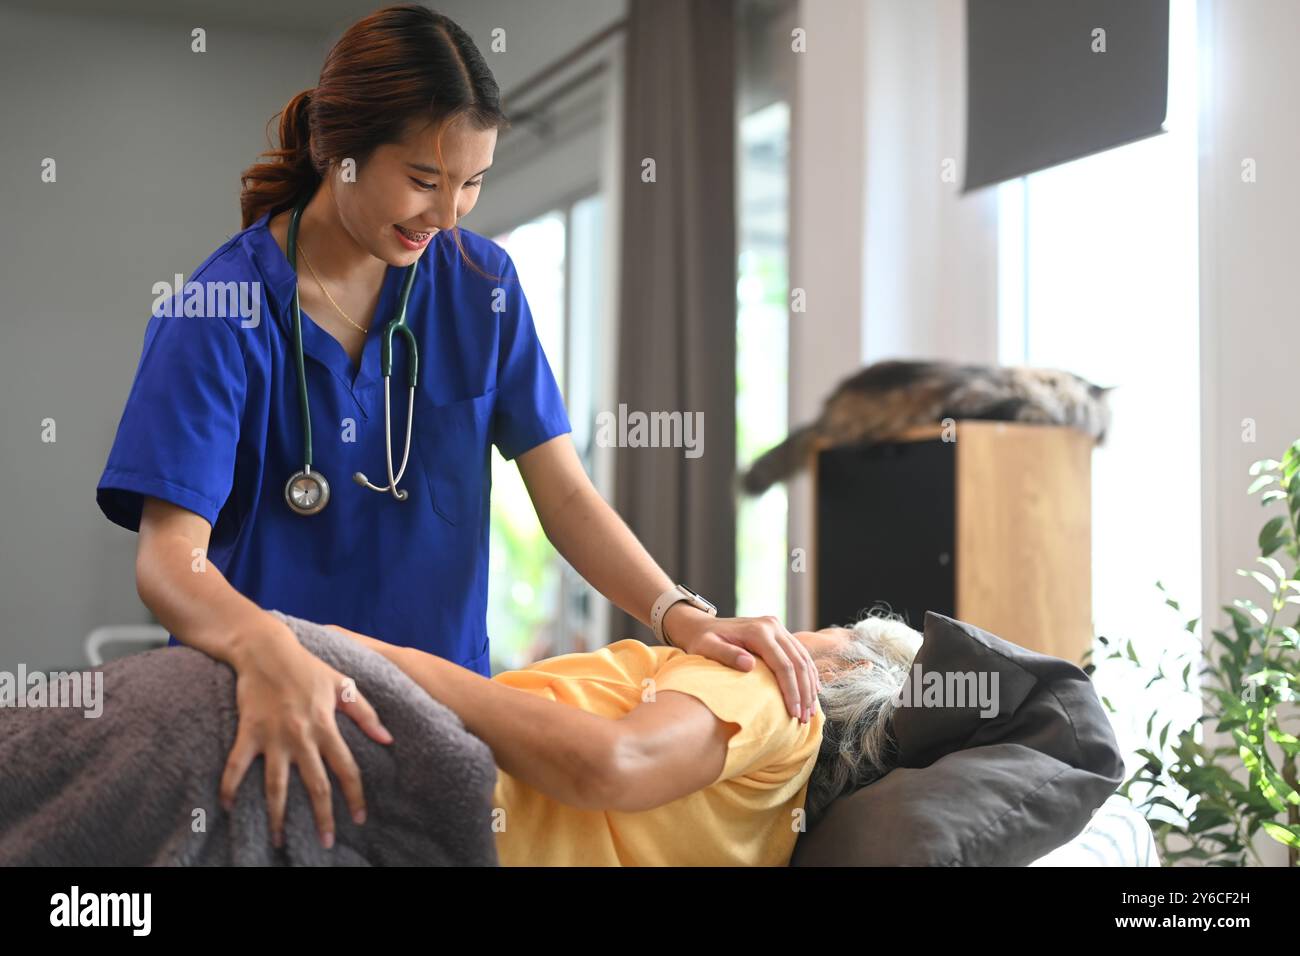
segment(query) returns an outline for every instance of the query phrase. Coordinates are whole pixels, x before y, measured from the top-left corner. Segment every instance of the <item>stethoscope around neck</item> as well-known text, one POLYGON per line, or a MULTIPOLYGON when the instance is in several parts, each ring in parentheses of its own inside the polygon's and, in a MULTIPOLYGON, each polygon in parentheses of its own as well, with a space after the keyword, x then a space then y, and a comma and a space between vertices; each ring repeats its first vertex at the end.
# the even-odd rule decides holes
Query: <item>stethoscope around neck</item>
MULTIPOLYGON (((371 483, 362 472, 354 472, 353 481, 376 492, 389 492, 399 501, 408 499, 408 492, 397 487, 408 463, 412 432, 413 407, 417 381, 418 352, 414 335, 406 323, 407 305, 419 259, 407 268, 396 313, 382 331, 381 367, 384 383, 385 446, 388 484, 382 487, 371 483), (390 382, 392 367, 392 342, 394 333, 402 333, 408 344, 408 406, 405 445, 400 467, 394 475, 391 435, 390 382)), ((302 338, 302 323, 296 271, 296 243, 300 217, 306 203, 302 202, 295 207, 290 220, 286 244, 290 268, 294 272, 293 319, 298 387, 303 427, 303 468, 288 479, 284 493, 286 501, 293 511, 304 516, 319 513, 330 500, 330 486, 324 475, 312 468, 311 423, 302 338)))

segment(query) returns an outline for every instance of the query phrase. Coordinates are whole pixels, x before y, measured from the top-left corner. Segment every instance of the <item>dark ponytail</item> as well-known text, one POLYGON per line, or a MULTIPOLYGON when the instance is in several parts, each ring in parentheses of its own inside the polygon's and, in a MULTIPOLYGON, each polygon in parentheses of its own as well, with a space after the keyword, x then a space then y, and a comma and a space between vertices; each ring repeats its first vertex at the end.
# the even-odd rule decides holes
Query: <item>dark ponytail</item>
POLYGON ((310 148, 311 110, 312 91, 308 90, 295 95, 280 114, 279 148, 261 154, 270 157, 270 161, 256 164, 245 170, 241 177, 243 187, 240 198, 243 229, 248 226, 268 210, 290 207, 313 194, 322 181, 321 173, 314 167, 310 148))
MULTIPOLYGON (((463 119, 476 130, 508 129, 510 124, 500 106, 498 86, 481 53, 466 32, 452 20, 418 4, 404 4, 381 9, 351 25, 326 56, 317 87, 295 95, 280 114, 279 147, 261 154, 269 160, 252 165, 241 174, 241 216, 244 229, 268 212, 274 215, 313 195, 334 161, 353 157, 359 169, 378 146, 399 141, 410 120, 417 118, 432 122, 437 129, 435 150, 439 168, 444 168, 441 146, 442 131, 455 120, 463 119)), ((453 238, 468 263, 457 225, 452 227, 453 238)))

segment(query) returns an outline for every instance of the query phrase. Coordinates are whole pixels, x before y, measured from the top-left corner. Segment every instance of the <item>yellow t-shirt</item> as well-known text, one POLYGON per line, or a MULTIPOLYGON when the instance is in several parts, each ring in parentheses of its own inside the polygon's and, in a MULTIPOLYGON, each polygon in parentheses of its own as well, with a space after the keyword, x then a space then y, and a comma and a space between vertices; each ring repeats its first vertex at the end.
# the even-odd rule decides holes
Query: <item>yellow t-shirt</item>
POLYGON ((761 659, 748 673, 672 648, 625 639, 590 653, 567 654, 495 676, 492 680, 599 715, 619 720, 639 705, 645 692, 679 691, 698 698, 720 719, 741 726, 730 738, 724 769, 714 784, 662 806, 639 812, 582 810, 560 803, 499 769, 493 805, 504 810, 504 827, 495 834, 502 866, 619 866, 788 865, 802 822, 807 786, 821 742, 824 717, 817 707, 806 725, 789 715, 774 675, 761 659))

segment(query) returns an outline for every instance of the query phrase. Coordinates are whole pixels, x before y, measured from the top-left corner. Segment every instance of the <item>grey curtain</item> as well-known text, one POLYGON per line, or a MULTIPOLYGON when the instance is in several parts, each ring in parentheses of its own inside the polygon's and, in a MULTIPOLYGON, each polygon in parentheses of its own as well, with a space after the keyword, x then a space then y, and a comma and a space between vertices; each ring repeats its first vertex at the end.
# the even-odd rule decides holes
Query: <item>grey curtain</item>
MULTIPOLYGON (((701 455, 689 459, 682 447, 616 447, 614 507, 669 576, 694 588, 718 605, 721 617, 735 614, 735 324, 736 244, 735 173, 735 12, 732 0, 629 0, 626 37, 621 256, 617 401, 631 412, 677 412, 703 422, 701 455), (643 181, 646 159, 654 161, 654 182, 643 181)), ((610 640, 649 635, 634 619, 615 608, 610 617, 610 640)))

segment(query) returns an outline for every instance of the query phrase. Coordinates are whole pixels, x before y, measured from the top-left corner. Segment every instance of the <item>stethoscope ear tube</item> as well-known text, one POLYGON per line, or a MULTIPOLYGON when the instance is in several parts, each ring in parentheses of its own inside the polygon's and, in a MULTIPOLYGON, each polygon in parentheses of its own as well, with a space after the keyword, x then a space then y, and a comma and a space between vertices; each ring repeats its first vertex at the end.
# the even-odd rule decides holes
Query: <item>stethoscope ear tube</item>
MULTIPOLYGON (((360 471, 353 474, 355 483, 379 492, 391 492, 396 500, 407 500, 408 492, 397 487, 408 463, 412 431, 414 398, 418 380, 418 351, 414 334, 406 324, 407 307, 419 259, 407 268, 396 315, 385 327, 381 344, 381 369, 385 384, 385 439, 388 486, 373 486, 360 471), (408 406, 405 444, 400 467, 394 475, 392 457, 390 398, 389 388, 392 366, 392 338, 396 331, 406 338, 408 349, 408 406)), ((295 206, 290 219, 286 244, 288 261, 295 278, 292 302, 297 380, 303 432, 303 468, 288 479, 284 491, 286 502, 295 513, 306 516, 318 513, 327 505, 330 495, 329 485, 323 474, 312 469, 311 425, 303 346, 301 312, 296 269, 297 236, 301 215, 306 204, 304 200, 295 206)))

